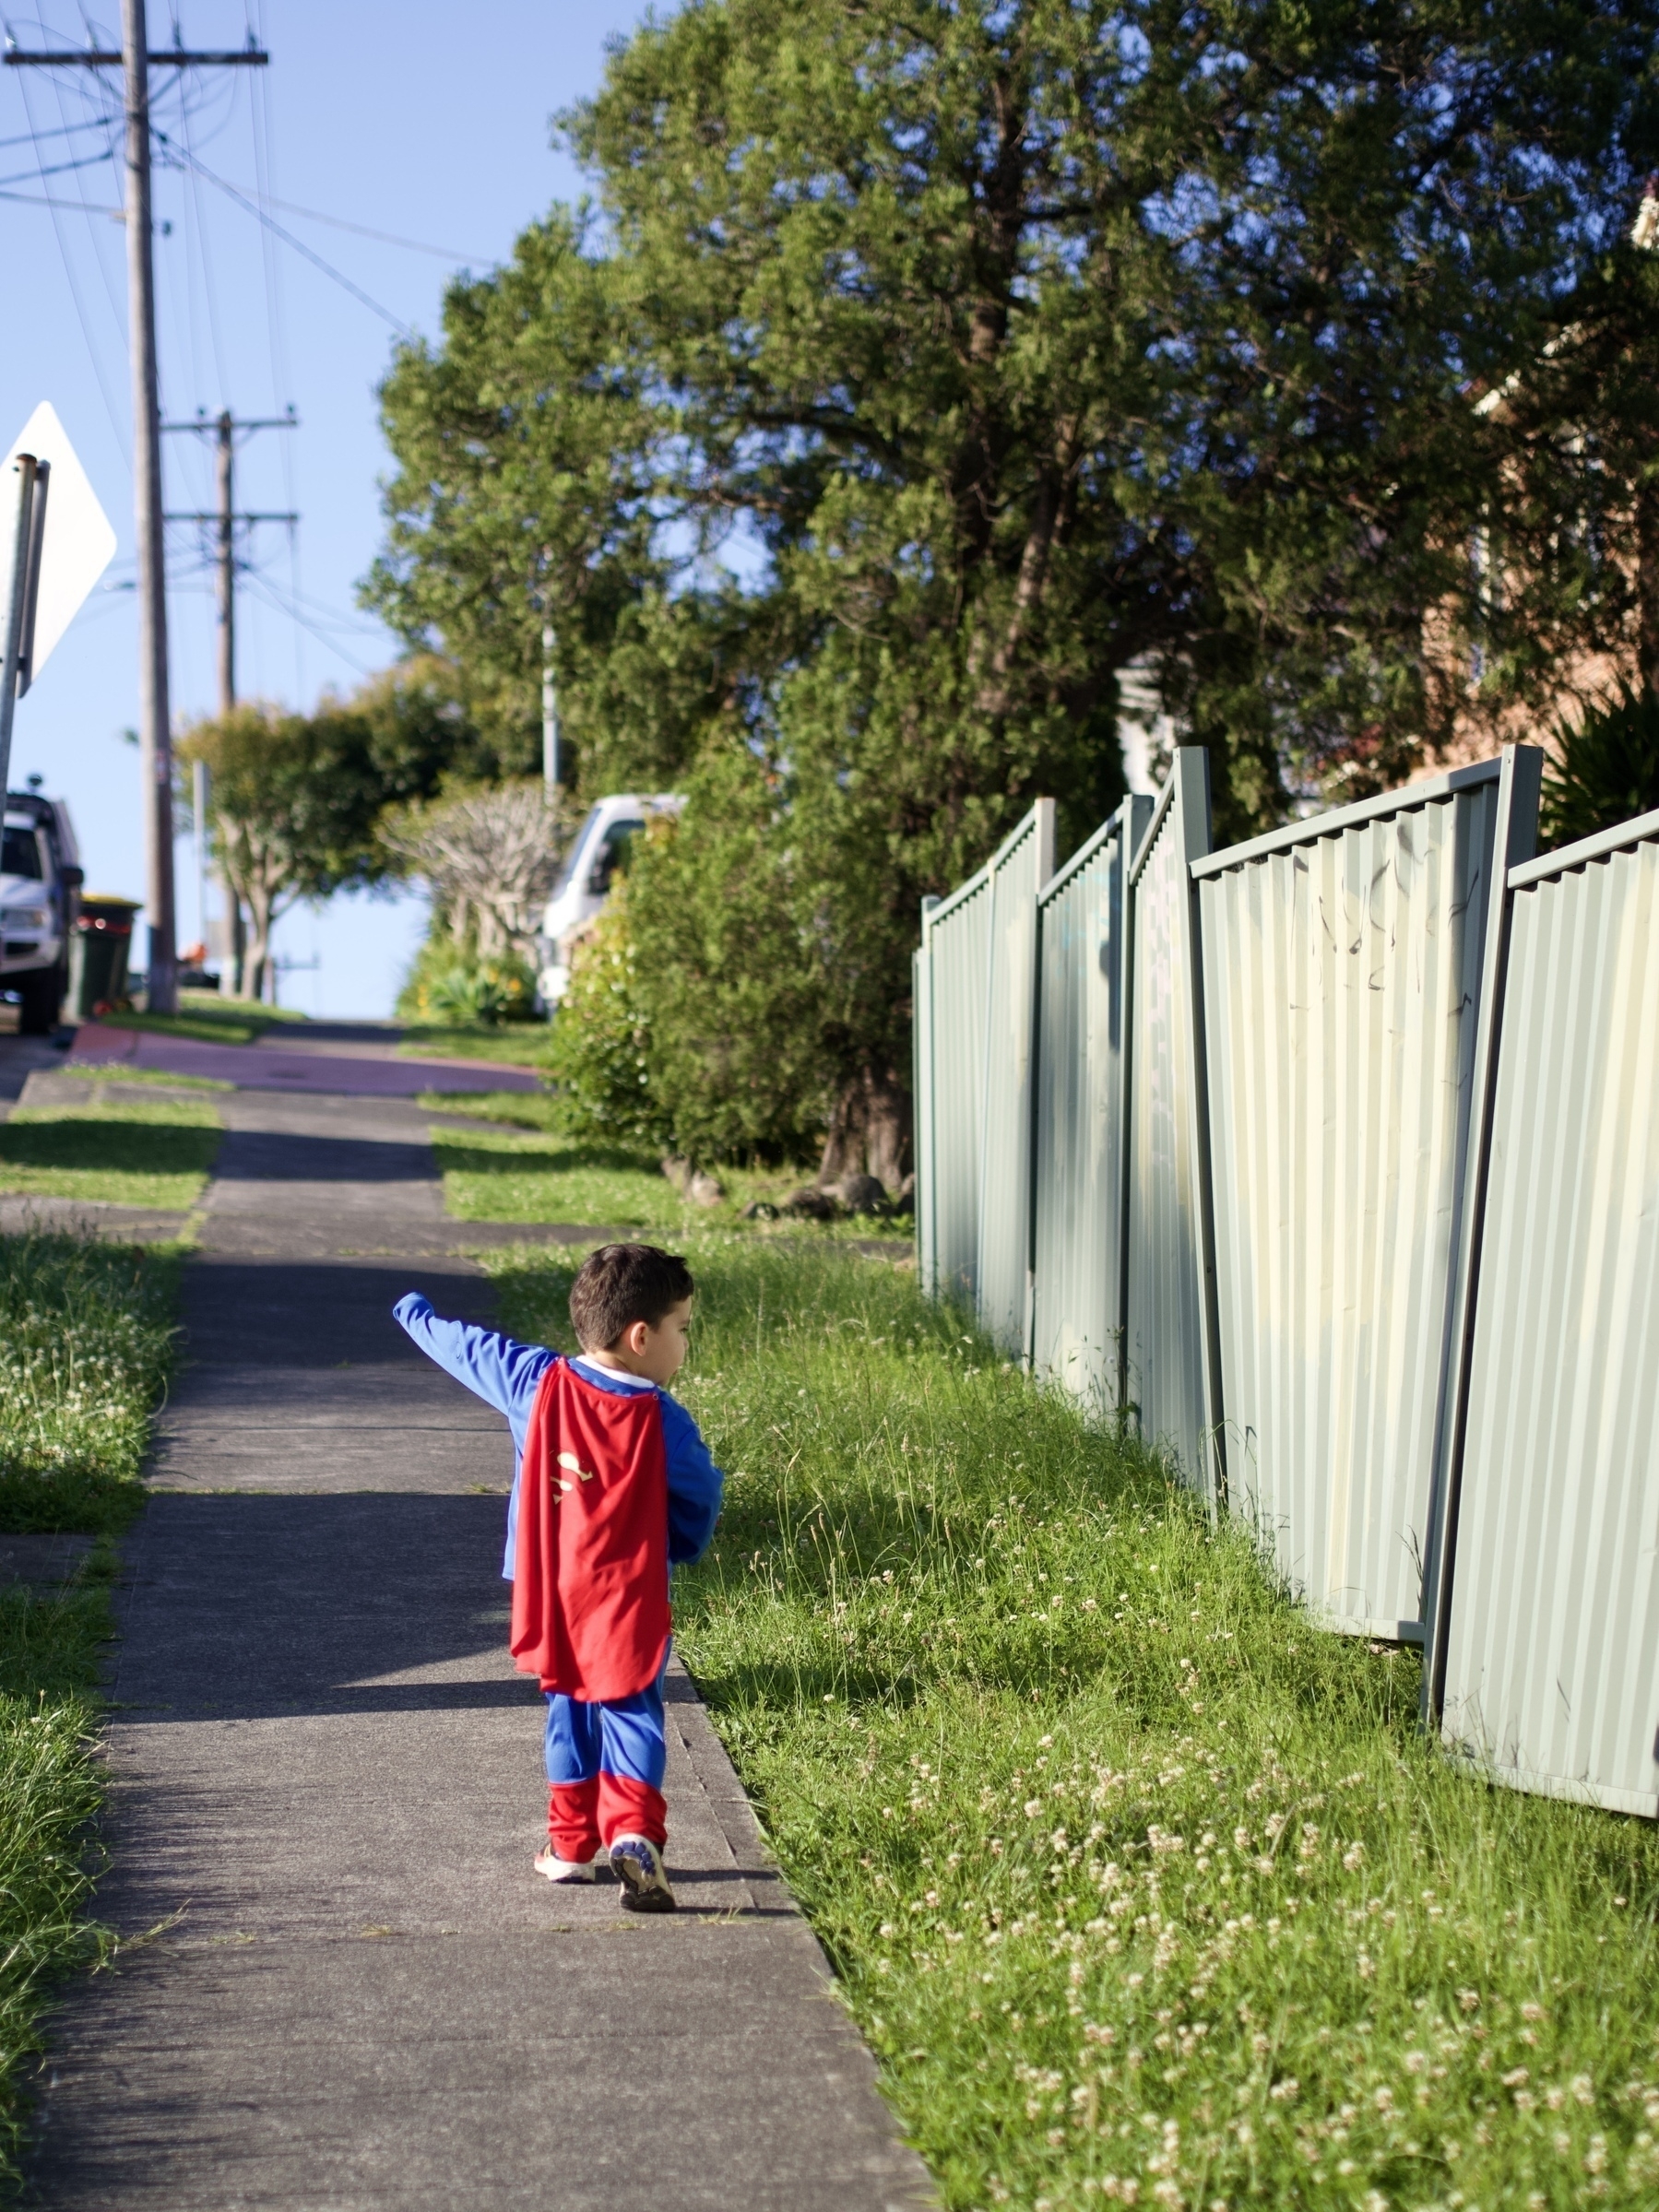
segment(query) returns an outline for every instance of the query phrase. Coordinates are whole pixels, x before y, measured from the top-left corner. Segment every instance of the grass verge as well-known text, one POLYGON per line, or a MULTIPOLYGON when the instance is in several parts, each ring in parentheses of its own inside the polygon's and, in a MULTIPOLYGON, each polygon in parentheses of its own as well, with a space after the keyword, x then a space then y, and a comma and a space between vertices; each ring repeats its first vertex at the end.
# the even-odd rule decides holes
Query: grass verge
POLYGON ((0 1237, 0 1529, 7 1532, 72 1531, 118 1534, 141 1504, 140 1472, 148 1439, 151 1408, 160 1401, 170 1368, 180 1258, 167 1248, 146 1250, 67 1236, 39 1234, 0 1237))
MULTIPOLYGON (((171 1367, 177 1258, 58 1236, 0 1236, 0 1528, 7 1532, 72 1530, 113 1535, 126 1524, 143 1497, 138 1479, 154 1407, 171 1367)), ((53 1985, 65 1972, 99 1956, 103 1939, 85 1916, 96 1868, 86 1829, 101 1799, 101 1772, 94 1755, 100 1648, 111 1632, 108 1588, 113 1560, 101 1546, 81 1581, 56 1592, 0 1584, 0 2186, 16 2185, 24 2119, 23 2069, 41 2046, 39 2021, 53 1985)))
POLYGON ((307 1018, 296 1011, 270 1007, 255 1001, 222 997, 217 992, 183 990, 177 994, 178 1011, 171 1016, 139 1011, 119 1011, 100 1017, 101 1025, 214 1043, 242 1046, 255 1041, 277 1022, 301 1022, 307 1018))
POLYGON ((200 1197, 216 1155, 222 1127, 218 1109, 206 1099, 157 1096, 153 1101, 102 1099, 94 1094, 86 1106, 18 1107, 0 1128, 0 1190, 185 1212, 200 1197))
POLYGON ((221 1079, 173 1073, 165 1071, 139 1068, 120 1060, 86 1062, 68 1060, 59 1072, 94 1083, 116 1083, 162 1089, 171 1092, 187 1092, 206 1094, 229 1093, 237 1086, 221 1079))
POLYGON ((463 1059, 545 1070, 549 1064, 551 1029, 545 1023, 507 1023, 499 1024, 415 1024, 403 1029, 398 1050, 403 1056, 420 1059, 463 1059))
MULTIPOLYGON (((879 2061, 885 2088, 951 2207, 1297 2206, 1347 2212, 1659 2203, 1659 1842, 1645 1824, 1487 1788, 1460 1773, 1417 1733, 1417 1658, 1318 1632, 1271 1586, 1242 1531, 1212 1532, 1153 1453, 1088 1426, 1068 1402, 1037 1390, 892 1268, 835 1251, 719 1237, 697 1246, 697 1354, 682 1390, 730 1477, 727 1512, 708 1559, 676 1582, 680 1645, 879 2061)), ((524 1248, 495 1258, 506 1325, 524 1335, 566 1339, 567 1267, 524 1248)))
MULTIPOLYGON (((428 1109, 514 1126, 524 1134, 435 1129, 431 1135, 451 1215, 463 1220, 534 1224, 570 1223, 652 1231, 683 1237, 737 1226, 742 1207, 755 1200, 777 1201, 813 1177, 812 1171, 799 1166, 777 1169, 719 1168, 727 1201, 714 1208, 688 1207, 650 1153, 572 1140, 560 1131, 558 1099, 542 1093, 428 1094, 418 1102, 428 1109)), ((897 1224, 860 1221, 851 1234, 893 1236, 895 1253, 909 1245, 908 1220, 897 1224)), ((805 1224, 789 1223, 783 1229, 799 1239, 805 1224)), ((827 1224, 828 1234, 848 1233, 849 1224, 827 1224)))

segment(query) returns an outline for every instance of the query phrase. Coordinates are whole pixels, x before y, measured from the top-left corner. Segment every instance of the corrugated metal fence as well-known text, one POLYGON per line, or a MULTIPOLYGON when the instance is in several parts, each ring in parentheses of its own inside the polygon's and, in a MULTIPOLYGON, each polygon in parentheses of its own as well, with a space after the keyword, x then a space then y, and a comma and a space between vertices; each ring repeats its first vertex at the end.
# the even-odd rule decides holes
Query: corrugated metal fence
POLYGON ((1101 1414, 1122 1403, 1123 1311, 1122 1226, 1127 1165, 1121 1141, 1124 1120, 1127 870, 1152 815, 1152 799, 1135 797, 1126 801, 1038 894, 1037 1141, 1034 1153, 1032 1356, 1035 1366, 1101 1414))
POLYGON ((1541 861, 1533 859, 1541 755, 1511 747, 1501 758, 1212 854, 1206 756, 1182 748, 1158 800, 1131 800, 1055 875, 1051 816, 1035 810, 976 879, 927 916, 917 970, 918 1229, 923 1282, 968 1301, 996 1341, 1105 1415, 1129 1411, 1212 1506, 1248 1520, 1281 1579, 1328 1627, 1429 1643, 1425 1697, 1452 1743, 1500 1780, 1659 1814, 1659 814, 1541 861))
POLYGON ((972 1307, 981 1326, 1007 1351, 1022 1354, 1026 1343, 1037 888, 1054 872, 1055 804, 1040 799, 982 869, 946 900, 924 908, 922 940, 915 963, 917 1106, 922 1130, 918 1148, 918 1268, 930 1292, 955 1295, 972 1307))
POLYGON ((1294 825, 1199 863, 1220 1310, 1233 1508, 1254 1520, 1282 1576, 1331 1626, 1420 1641, 1422 1570, 1443 1393, 1452 1256, 1465 1151, 1499 779, 1496 763, 1294 825))
POLYGON ((1125 1402, 1136 1409, 1143 1436, 1171 1452, 1180 1471, 1214 1502, 1221 1492, 1222 1401, 1216 1354, 1213 1221, 1209 1195, 1201 956, 1192 865, 1210 849, 1208 754, 1190 747, 1181 750, 1129 869, 1130 1044, 1125 1140, 1129 1168, 1125 1215, 1125 1402))
POLYGON ((1491 999, 1484 1016, 1465 1301, 1457 1333, 1451 1473, 1437 1575, 1429 1697, 1448 1737, 1496 1779, 1653 1816, 1659 1814, 1659 813, 1508 870, 1493 953, 1491 999))

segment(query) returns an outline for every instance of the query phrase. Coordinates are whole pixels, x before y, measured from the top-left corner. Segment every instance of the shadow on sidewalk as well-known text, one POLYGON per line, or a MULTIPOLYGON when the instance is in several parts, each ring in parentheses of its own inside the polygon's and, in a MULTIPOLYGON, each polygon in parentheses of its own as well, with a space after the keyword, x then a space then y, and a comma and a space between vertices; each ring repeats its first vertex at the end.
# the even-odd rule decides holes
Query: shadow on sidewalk
POLYGON ((435 1185, 439 1179, 426 1142, 263 1130, 232 1130, 224 1141, 218 1174, 219 1181, 330 1182, 371 1184, 421 1182, 435 1185))
POLYGON ((504 1498, 404 1492, 284 1496, 157 1494, 126 1547, 128 1566, 112 1697, 135 1720, 249 1719, 271 1714, 409 1712, 539 1704, 536 1682, 514 1674, 507 1650, 509 1588, 500 1578, 504 1532, 504 1498))

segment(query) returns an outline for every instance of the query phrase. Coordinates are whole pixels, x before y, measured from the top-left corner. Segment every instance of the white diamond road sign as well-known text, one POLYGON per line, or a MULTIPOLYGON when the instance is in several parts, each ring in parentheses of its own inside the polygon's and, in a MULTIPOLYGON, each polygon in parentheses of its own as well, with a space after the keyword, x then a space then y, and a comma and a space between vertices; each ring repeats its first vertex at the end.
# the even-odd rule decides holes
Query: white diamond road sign
MULTIPOLYGON (((29 677, 31 684, 114 554, 117 538, 52 405, 41 403, 0 465, 0 488, 10 481, 11 463, 21 453, 51 465, 29 677)), ((0 609, 8 605, 15 530, 8 515, 0 529, 0 609)))

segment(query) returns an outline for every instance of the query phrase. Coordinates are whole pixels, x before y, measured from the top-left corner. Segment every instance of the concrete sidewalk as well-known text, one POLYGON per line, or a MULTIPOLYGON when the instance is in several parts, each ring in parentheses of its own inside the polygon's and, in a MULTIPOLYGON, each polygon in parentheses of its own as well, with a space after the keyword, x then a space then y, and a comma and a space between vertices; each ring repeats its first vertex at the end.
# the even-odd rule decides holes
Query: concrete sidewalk
POLYGON ((898 2142, 864 2047, 832 1997, 820 1952, 762 1849, 743 1795, 684 1675, 670 1678, 670 1862, 683 1910, 661 1921, 622 1916, 613 1888, 554 1890, 528 1870, 543 1821, 539 1696, 506 1662, 500 1557, 510 1453, 504 1425, 417 1355, 388 1316, 400 1291, 422 1286, 442 1310, 488 1319, 489 1284, 453 1250, 418 1112, 397 1102, 241 1094, 209 1199, 201 1256, 187 1272, 188 1361, 163 1422, 154 1499, 129 1544, 110 1733, 113 1868, 98 1901, 125 1944, 113 1970, 68 1993, 41 2075, 31 2201, 56 2206, 431 2212, 722 2207, 867 2212, 930 2201, 923 2168, 898 2142))

